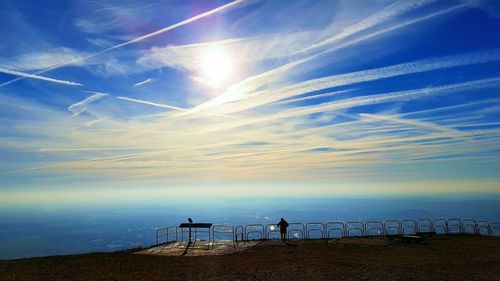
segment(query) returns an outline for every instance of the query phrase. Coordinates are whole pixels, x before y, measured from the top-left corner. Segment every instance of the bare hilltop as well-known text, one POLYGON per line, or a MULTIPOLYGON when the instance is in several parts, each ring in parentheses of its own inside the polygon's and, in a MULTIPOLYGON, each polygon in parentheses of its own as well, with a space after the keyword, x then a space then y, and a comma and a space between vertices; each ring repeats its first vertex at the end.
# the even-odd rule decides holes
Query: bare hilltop
POLYGON ((418 243, 409 243, 399 240, 392 241, 382 238, 346 238, 338 240, 292 240, 285 243, 275 240, 261 241, 228 254, 210 255, 158 255, 144 254, 144 250, 134 250, 110 253, 98 253, 0 261, 0 280, 169 280, 500 280, 500 237, 464 235, 429 237, 418 243))

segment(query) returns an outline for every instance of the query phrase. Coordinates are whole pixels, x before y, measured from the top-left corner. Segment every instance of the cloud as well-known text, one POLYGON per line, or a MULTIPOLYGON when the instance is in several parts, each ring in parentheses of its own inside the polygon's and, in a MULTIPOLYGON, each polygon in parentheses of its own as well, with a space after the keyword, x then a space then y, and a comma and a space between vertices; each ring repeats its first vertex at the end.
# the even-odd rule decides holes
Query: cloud
MULTIPOLYGON (((213 100, 195 107, 193 110, 195 112, 199 109, 210 108, 218 104, 223 104, 226 102, 232 102, 226 107, 214 109, 224 114, 234 113, 286 99, 312 92, 330 88, 349 85, 404 75, 462 66, 500 61, 500 50, 496 49, 484 50, 473 53, 427 59, 378 68, 335 75, 314 79, 286 86, 281 88, 258 92, 252 95, 242 96, 233 94, 239 87, 229 90, 221 95, 223 97, 229 95, 233 97, 227 101, 218 101, 217 98, 213 100)), ((337 93, 328 93, 317 96, 319 97, 332 96, 337 93)), ((299 99, 304 100, 314 98, 313 96, 299 99)))
POLYGON ((212 133, 218 131, 226 130, 254 124, 264 122, 313 114, 323 112, 332 112, 355 107, 385 103, 407 101, 437 95, 446 94, 451 92, 496 87, 500 85, 500 78, 485 79, 426 88, 408 90, 378 94, 367 95, 349 98, 318 104, 288 109, 272 115, 252 118, 240 119, 236 122, 228 122, 224 124, 219 124, 215 127, 207 128, 202 132, 212 133))
POLYGON ((353 91, 356 89, 347 89, 349 90, 344 90, 331 92, 327 93, 319 94, 312 95, 304 97, 291 99, 281 100, 283 101, 276 102, 273 104, 286 104, 291 103, 305 101, 320 98, 330 97, 345 93, 348 93, 353 91))
POLYGON ((112 46, 116 44, 116 43, 108 39, 100 38, 87 38, 86 40, 93 45, 94 45, 101 48, 107 48, 112 46))
MULTIPOLYGON (((422 16, 406 20, 402 22, 367 34, 334 46, 320 52, 288 63, 272 69, 260 74, 252 76, 230 87, 221 94, 210 100, 198 105, 192 109, 192 112, 209 109, 218 106, 222 104, 237 101, 250 97, 259 96, 252 93, 264 85, 270 84, 283 74, 298 66, 331 52, 348 47, 398 29, 441 15, 448 13, 467 6, 467 4, 460 4, 454 6, 442 9, 435 12, 429 13, 422 16)), ((267 91, 260 91, 259 94, 260 96, 267 91)))
POLYGON ((22 71, 27 71, 44 69, 63 64, 70 65, 76 65, 81 66, 87 64, 94 64, 94 61, 83 62, 82 59, 89 54, 70 48, 60 47, 58 48, 52 48, 45 51, 37 52, 32 52, 8 58, 0 58, 0 64, 7 68, 22 71), (67 63, 72 62, 74 63, 67 63))
POLYGON ((0 67, 0 72, 4 73, 21 77, 33 79, 46 81, 70 86, 83 86, 82 84, 74 82, 64 80, 60 80, 43 76, 31 74, 26 73, 7 69, 1 68, 0 67))
MULTIPOLYGON (((137 66, 131 66, 128 61, 132 55, 130 52, 123 52, 118 54, 119 60, 113 56, 100 57, 100 58, 95 57, 91 59, 85 59, 90 53, 75 50, 70 48, 61 47, 59 48, 52 48, 45 51, 37 52, 32 52, 8 58, 0 58, 0 63, 8 67, 6 68, 21 71, 31 71, 42 70, 36 73, 43 73, 45 69, 50 69, 54 67, 65 66, 71 66, 86 67, 92 73, 98 76, 105 77, 120 75, 125 75, 132 71, 138 71, 137 66)), ((9 82, 0 85, 0 86, 9 84, 9 82)))
POLYGON ((104 24, 100 22, 94 21, 96 20, 80 19, 76 19, 74 23, 74 26, 84 33, 96 34, 105 33, 113 30, 113 26, 109 24, 104 24))
POLYGON ((150 69, 154 69, 162 67, 169 67, 194 72, 198 71, 208 50, 215 48, 223 50, 231 59, 234 65, 248 68, 263 61, 281 59, 289 56, 292 52, 310 44, 310 42, 316 40, 317 34, 312 31, 300 31, 302 32, 279 33, 255 37, 239 38, 233 38, 219 41, 181 45, 171 45, 161 48, 155 47, 141 57, 137 60, 138 64, 150 69))
POLYGON ((394 123, 408 125, 421 128, 447 133, 447 136, 451 138, 465 138, 466 133, 461 132, 460 130, 452 129, 442 126, 440 126, 434 123, 415 120, 403 118, 400 116, 393 116, 376 114, 360 114, 360 116, 369 120, 380 120, 389 122, 394 123))
POLYGON ((83 100, 73 104, 68 107, 68 110, 73 113, 73 117, 75 117, 86 111, 88 109, 87 105, 102 98, 109 95, 109 94, 102 93, 98 92, 92 92, 96 94, 94 94, 88 97, 83 100))
POLYGON ((185 109, 169 105, 157 103, 141 100, 124 97, 117 97, 117 99, 119 99, 133 102, 138 103, 149 105, 162 108, 171 109, 182 111, 188 111, 185 109))
MULTIPOLYGON (((157 48, 126 48, 98 60, 89 53, 80 52, 75 59, 83 57, 79 65, 101 77, 93 77, 92 86, 124 93, 120 98, 107 100, 104 110, 92 103, 108 95, 98 92, 69 107, 56 105, 52 98, 59 93, 50 93, 50 100, 33 106, 16 100, 0 99, 1 146, 22 151, 23 155, 14 154, 16 165, 0 162, 0 169, 20 172, 15 176, 24 175, 54 179, 63 176, 75 181, 90 178, 101 184, 135 180, 142 185, 231 181, 321 181, 335 179, 369 179, 382 176, 406 176, 406 171, 416 166, 422 169, 450 167, 457 163, 498 163, 498 101, 494 98, 500 79, 489 72, 500 60, 500 49, 491 49, 449 56, 423 57, 427 52, 406 56, 394 41, 386 44, 392 32, 457 10, 466 5, 430 5, 431 1, 398 1, 357 22, 347 24, 338 18, 353 18, 350 12, 345 16, 342 9, 327 14, 320 23, 307 17, 311 24, 282 30, 264 24, 255 34, 240 22, 234 26, 232 16, 218 22, 226 33, 216 34, 226 39, 213 42, 190 43, 218 38, 181 32, 167 39, 179 45, 165 45, 163 37, 150 43, 162 46, 157 48), (133 76, 139 71, 166 67, 196 73, 204 48, 221 47, 246 67, 237 78, 240 82, 220 92, 210 91, 191 81, 198 75, 169 69, 133 76), (184 104, 194 95, 204 98, 222 93, 219 97, 190 109, 171 105, 184 104), (176 83, 161 83, 165 90, 154 87, 138 88, 154 81, 152 77, 176 83), (385 49, 394 49, 402 53, 387 60, 385 49), (324 32, 324 18, 333 19, 332 25, 324 32), (128 76, 101 80, 109 73, 128 76), (27 153, 36 153, 35 160, 25 161, 27 153), (362 58, 355 60, 346 59, 346 52, 362 58), (80 117, 67 119, 67 110, 80 117), (170 89, 180 90, 169 96, 163 93, 170 89), (386 36, 382 43, 374 39, 386 36), (206 116, 231 117, 215 119, 206 116), (471 81, 463 81, 459 73, 471 81), (146 106, 131 106, 130 102, 146 106), (80 114, 87 110, 93 114, 80 114)), ((278 2, 252 6, 240 14, 252 13, 253 20, 259 19, 261 6, 280 8, 278 2)), ((265 14, 276 14, 286 28, 294 19, 274 8, 265 14)), ((424 41, 429 24, 414 29, 412 34, 424 41)), ((110 51, 121 46, 96 41, 86 40, 110 51)), ((126 9, 117 9, 113 18, 120 13, 126 18, 131 6, 144 4, 125 3, 126 9)), ((27 57, 17 56, 19 67, 30 67, 27 57)), ((116 32, 124 22, 110 22, 110 31, 116 32)), ((97 33, 96 27, 86 23, 79 27, 97 33)), ((302 7, 307 4, 287 3, 285 8, 302 7)), ((41 59, 36 59, 38 67, 50 65, 41 59)), ((50 60, 57 64, 64 64, 53 55, 50 60)), ((417 176, 432 176, 417 169, 417 176)), ((307 2, 316 13, 318 6, 307 2)), ((107 34, 97 38, 117 37, 107 34)), ((43 100, 43 95, 29 97, 43 100)), ((363 12, 370 13, 374 5, 363 12)), ((125 35, 133 37, 134 30, 125 35)))
MULTIPOLYGON (((183 108, 178 107, 169 105, 162 103, 157 103, 143 100, 135 99, 124 97, 117 97, 117 99, 119 99, 133 102, 138 103, 149 105, 156 107, 170 109, 172 109, 184 112, 188 112, 188 110, 183 108)), ((226 118, 232 119, 232 117, 214 113, 206 112, 202 112, 201 115, 206 116, 210 116, 226 118)))
POLYGON ((128 74, 129 74, 128 68, 129 69, 132 67, 128 67, 115 58, 111 57, 101 64, 95 66, 91 68, 91 72, 92 72, 96 75, 101 77, 118 76, 124 76, 128 74))
POLYGON ((142 81, 135 84, 134 83, 134 87, 137 87, 145 85, 155 81, 157 80, 153 78, 147 78, 147 79, 142 81))
POLYGON ((296 54, 306 52, 333 44, 355 34, 369 29, 387 21, 397 16, 425 6, 436 1, 437 0, 421 0, 417 1, 398 1, 376 12, 368 17, 357 23, 347 27, 339 33, 320 42, 311 45, 297 52, 296 54))
MULTIPOLYGON (((179 22, 147 34, 140 36, 119 44, 115 45, 94 53, 78 58, 72 60, 64 61, 56 65, 52 65, 52 66, 46 69, 39 71, 35 73, 36 75, 40 74, 69 65, 78 64, 82 62, 95 57, 103 53, 123 47, 134 43, 139 42, 164 33, 182 26, 186 25, 190 23, 212 15, 217 13, 226 12, 232 9, 234 9, 249 1, 240 0, 236 0, 203 13, 197 15, 179 22)), ((6 86, 21 79, 17 78, 4 83, 0 84, 0 87, 6 86)))

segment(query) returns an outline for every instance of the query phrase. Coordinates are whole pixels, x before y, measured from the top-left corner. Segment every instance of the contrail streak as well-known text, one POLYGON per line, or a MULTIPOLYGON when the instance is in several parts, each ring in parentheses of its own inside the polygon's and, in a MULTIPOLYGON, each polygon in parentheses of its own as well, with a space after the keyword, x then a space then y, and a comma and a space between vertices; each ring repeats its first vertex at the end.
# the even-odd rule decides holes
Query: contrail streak
POLYGON ((40 73, 34 74, 30 74, 7 69, 3 68, 0 68, 0 72, 8 74, 23 77, 21 78, 17 78, 11 81, 13 81, 17 79, 28 78, 47 81, 50 82, 67 85, 72 86, 83 86, 83 85, 79 83, 51 78, 37 75, 40 73))
MULTIPOLYGON (((185 112, 189 112, 189 110, 182 108, 164 104, 156 103, 148 101, 135 99, 124 97, 117 97, 117 99, 125 100, 138 103, 149 105, 162 108, 172 109, 181 111, 185 112)), ((232 117, 220 114, 206 112, 202 112, 201 114, 206 115, 225 118, 234 119, 232 117)))
POLYGON ((108 96, 108 94, 96 92, 95 94, 81 101, 71 105, 68 108, 69 111, 73 113, 73 117, 77 116, 87 110, 87 105, 102 98, 103 97, 108 96))
POLYGON ((117 99, 125 100, 138 103, 155 106, 155 107, 159 107, 164 108, 177 110, 184 111, 188 111, 185 109, 181 108, 164 104, 157 103, 141 100, 124 97, 117 97, 117 99))
MULTIPOLYGON (((500 61, 500 49, 493 49, 466 54, 428 59, 389 66, 324 77, 303 82, 274 91, 262 97, 257 97, 261 101, 254 101, 256 106, 289 98, 310 92, 335 87, 377 80, 399 76, 450 68, 478 64, 500 61)), ((337 92, 301 98, 294 100, 286 100, 281 103, 308 99, 316 97, 329 96, 336 93, 341 93, 346 91, 337 92)))
POLYGON ((44 148, 37 150, 33 151, 36 152, 65 152, 86 151, 98 151, 105 150, 103 151, 114 150, 149 150, 158 149, 161 147, 94 147, 96 148, 90 147, 86 147, 84 148, 44 148))
POLYGON ((283 87, 276 90, 272 90, 263 95, 257 95, 240 100, 227 107, 225 113, 233 113, 272 103, 281 104, 310 99, 331 96, 344 92, 344 91, 322 94, 295 99, 286 100, 293 97, 311 92, 331 88, 399 76, 443 69, 469 65, 500 61, 500 49, 491 49, 467 54, 428 59, 405 63, 389 66, 335 75, 314 79, 283 87))
POLYGON ((429 88, 425 88, 378 94, 368 95, 356 97, 310 106, 286 110, 276 114, 269 116, 258 117, 251 120, 240 120, 237 122, 221 124, 217 124, 217 127, 209 128, 202 132, 211 133, 259 123, 294 117, 307 115, 322 112, 330 112, 348 108, 391 102, 407 101, 429 96, 450 93, 450 92, 473 89, 479 89, 498 86, 500 83, 500 78, 491 78, 485 79, 446 85, 429 88))
POLYGON ((426 129, 438 131, 448 133, 450 137, 457 138, 464 138, 466 134, 459 130, 450 128, 433 123, 417 120, 401 118, 400 116, 380 115, 361 113, 360 116, 369 119, 383 121, 391 122, 397 124, 409 125, 409 126, 425 128, 426 129))
POLYGON ((138 87, 155 81, 157 80, 153 78, 149 78, 145 80, 137 83, 133 85, 135 86, 133 87, 138 87))
MULTIPOLYGON (((185 25, 211 15, 217 13, 235 8, 245 2, 247 0, 237 0, 216 8, 198 15, 192 17, 177 23, 158 30, 144 35, 133 39, 105 49, 78 59, 73 60, 65 63, 56 65, 44 70, 40 71, 36 73, 37 75, 68 65, 77 63, 88 59, 109 51, 129 45, 149 38, 166 32, 185 25)), ((20 77, 6 82, 0 85, 0 87, 6 86, 19 80, 24 78, 20 77)))
POLYGON ((434 0, 422 0, 418 1, 412 1, 408 2, 404 1, 399 1, 383 9, 361 21, 349 27, 338 34, 320 42, 307 47, 291 55, 303 53, 313 49, 319 48, 324 46, 332 44, 345 38, 360 32, 366 30, 386 21, 391 18, 421 7, 436 1, 434 0))
POLYGON ((314 95, 298 98, 293 99, 289 99, 273 103, 276 104, 284 104, 302 101, 320 98, 329 97, 337 95, 354 91, 356 89, 350 89, 346 90, 336 91, 332 92, 314 95))
POLYGON ((437 16, 451 12, 470 5, 466 3, 464 4, 460 4, 425 15, 382 29, 373 32, 327 49, 315 54, 309 56, 286 64, 265 72, 246 79, 229 88, 229 89, 218 96, 212 99, 200 104, 189 110, 189 113, 195 113, 215 107, 225 103, 239 101, 245 99, 245 92, 259 87, 260 85, 268 83, 275 79, 274 77, 287 71, 299 65, 307 62, 334 51, 348 47, 353 45, 401 28, 421 22, 437 16), (250 85, 253 83, 258 85, 250 85))

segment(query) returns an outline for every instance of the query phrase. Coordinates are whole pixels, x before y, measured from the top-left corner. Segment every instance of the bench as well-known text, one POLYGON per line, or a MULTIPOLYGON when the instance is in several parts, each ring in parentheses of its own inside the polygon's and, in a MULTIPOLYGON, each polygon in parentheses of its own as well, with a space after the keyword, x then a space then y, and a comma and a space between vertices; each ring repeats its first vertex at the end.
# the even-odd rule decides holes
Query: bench
POLYGON ((396 239, 401 238, 401 234, 387 234, 385 235, 390 241, 391 239, 391 241, 396 239))
POLYGON ((404 241, 408 243, 419 243, 423 241, 424 239, 424 237, 423 236, 411 235, 401 235, 400 239, 401 238, 404 241))
POLYGON ((419 236, 425 236, 432 237, 436 235, 436 232, 435 231, 431 231, 429 232, 416 232, 416 235, 419 236))

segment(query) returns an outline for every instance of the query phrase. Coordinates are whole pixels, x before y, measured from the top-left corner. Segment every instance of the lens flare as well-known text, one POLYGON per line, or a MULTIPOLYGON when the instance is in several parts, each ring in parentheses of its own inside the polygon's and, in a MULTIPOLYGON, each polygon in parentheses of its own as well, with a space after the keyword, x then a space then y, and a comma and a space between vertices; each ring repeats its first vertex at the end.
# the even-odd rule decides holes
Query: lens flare
POLYGON ((209 83, 215 86, 219 86, 229 78, 233 70, 233 64, 229 54, 222 49, 210 49, 206 54, 203 60, 202 69, 205 76, 209 83))

